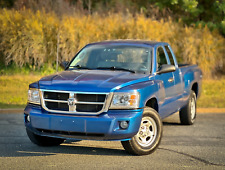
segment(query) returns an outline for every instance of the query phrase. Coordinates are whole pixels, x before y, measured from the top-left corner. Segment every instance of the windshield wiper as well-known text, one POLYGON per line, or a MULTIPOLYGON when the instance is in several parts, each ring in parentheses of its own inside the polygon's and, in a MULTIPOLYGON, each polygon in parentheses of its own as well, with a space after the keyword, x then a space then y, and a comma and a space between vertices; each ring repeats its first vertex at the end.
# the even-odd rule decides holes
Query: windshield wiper
POLYGON ((75 65, 77 66, 69 66, 69 68, 73 68, 82 69, 86 69, 91 70, 91 68, 86 67, 79 65, 75 65))
POLYGON ((97 67, 97 69, 103 69, 116 70, 127 71, 133 73, 137 73, 133 70, 127 69, 113 66, 111 67, 97 67))

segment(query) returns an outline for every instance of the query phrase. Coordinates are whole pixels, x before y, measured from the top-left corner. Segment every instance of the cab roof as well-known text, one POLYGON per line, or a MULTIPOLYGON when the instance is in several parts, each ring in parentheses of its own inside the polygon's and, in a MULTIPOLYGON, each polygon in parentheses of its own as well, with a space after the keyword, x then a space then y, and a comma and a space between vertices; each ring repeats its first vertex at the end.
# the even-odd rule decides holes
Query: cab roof
POLYGON ((147 46, 145 45, 149 46, 153 46, 152 47, 160 45, 168 45, 168 43, 155 41, 141 40, 134 40, 127 39, 123 40, 113 40, 103 41, 87 44, 90 45, 103 45, 112 44, 131 45, 136 45, 141 46, 139 45, 147 46))

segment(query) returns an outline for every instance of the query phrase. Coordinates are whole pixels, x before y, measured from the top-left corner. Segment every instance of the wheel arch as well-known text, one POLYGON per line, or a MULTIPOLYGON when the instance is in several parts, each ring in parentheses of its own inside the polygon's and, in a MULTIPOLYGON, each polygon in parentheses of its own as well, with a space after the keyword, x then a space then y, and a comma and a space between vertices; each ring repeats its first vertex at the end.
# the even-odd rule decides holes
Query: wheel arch
POLYGON ((158 112, 159 110, 158 102, 156 98, 157 97, 153 97, 148 100, 147 101, 145 105, 146 106, 150 107, 151 108, 152 108, 158 112))
POLYGON ((198 83, 196 82, 194 83, 193 84, 191 90, 193 90, 195 93, 197 98, 198 96, 199 90, 198 83))

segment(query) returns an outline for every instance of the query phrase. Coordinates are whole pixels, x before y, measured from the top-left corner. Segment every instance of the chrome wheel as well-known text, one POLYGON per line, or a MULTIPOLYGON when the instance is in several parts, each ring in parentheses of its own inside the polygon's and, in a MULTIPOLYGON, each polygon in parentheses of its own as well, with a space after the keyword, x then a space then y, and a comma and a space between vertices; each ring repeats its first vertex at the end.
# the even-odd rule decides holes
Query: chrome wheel
POLYGON ((192 120, 195 119, 196 113, 196 105, 195 100, 193 97, 191 100, 191 118, 192 120))
POLYGON ((154 119, 150 117, 143 117, 139 131, 136 135, 135 138, 138 144, 142 146, 143 147, 147 147, 149 146, 155 141, 157 133, 157 127, 156 123, 154 119))
POLYGON ((145 106, 143 114, 137 134, 130 139, 131 140, 121 141, 121 142, 125 150, 130 153, 136 155, 146 155, 152 153, 156 150, 160 143, 162 136, 163 129, 162 127, 162 123, 159 114, 153 109, 145 106))

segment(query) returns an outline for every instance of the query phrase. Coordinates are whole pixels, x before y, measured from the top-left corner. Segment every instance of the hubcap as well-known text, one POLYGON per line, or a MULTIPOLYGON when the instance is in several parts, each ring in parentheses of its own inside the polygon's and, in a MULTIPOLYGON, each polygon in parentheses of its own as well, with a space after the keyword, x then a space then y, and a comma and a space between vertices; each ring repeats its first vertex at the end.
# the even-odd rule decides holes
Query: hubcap
POLYGON ((193 97, 191 100, 191 119, 194 120, 195 119, 196 111, 196 105, 195 100, 193 97))
POLYGON ((156 137, 157 133, 157 127, 155 122, 153 118, 149 117, 143 117, 142 120, 141 125, 139 131, 135 136, 135 138, 139 145, 144 146, 142 147, 147 147, 151 145, 154 141, 156 137))

